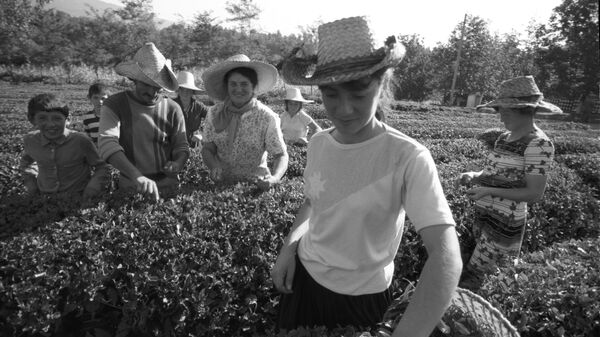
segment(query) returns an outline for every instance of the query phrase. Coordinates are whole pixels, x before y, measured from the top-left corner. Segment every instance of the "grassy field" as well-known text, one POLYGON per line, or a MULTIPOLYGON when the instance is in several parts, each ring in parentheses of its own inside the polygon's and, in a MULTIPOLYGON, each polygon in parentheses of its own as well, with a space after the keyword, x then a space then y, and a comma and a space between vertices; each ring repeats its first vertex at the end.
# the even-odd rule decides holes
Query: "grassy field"
MULTIPOLYGON (((305 147, 290 147, 290 167, 281 185, 266 193, 260 193, 251 184, 215 185, 209 180, 198 151, 194 151, 183 174, 181 194, 155 203, 111 189, 97 204, 84 206, 69 196, 25 198, 18 168, 23 135, 32 130, 25 113, 27 99, 36 94, 48 91, 62 96, 72 108, 70 127, 81 131, 81 115, 90 109, 86 96, 87 87, 79 85, 12 84, 0 81, 0 336, 275 336, 274 325, 279 300, 269 281, 269 270, 302 198, 302 172, 306 158, 305 147)), ((556 119, 536 119, 536 123, 555 142, 556 154, 544 200, 530 206, 529 220, 520 263, 503 265, 498 273, 487 278, 479 293, 503 313, 523 336, 598 336, 600 324, 600 131, 588 125, 556 119)), ((464 257, 468 258, 474 242, 469 229, 472 224, 470 201, 464 195, 465 189, 453 187, 453 180, 462 171, 481 169, 486 152, 503 126, 496 115, 476 112, 470 109, 398 101, 387 123, 425 144, 430 150, 437 165, 444 189, 456 220, 464 257)), ((396 260, 395 295, 416 280, 426 254, 416 234, 408 227, 396 260)), ((323 126, 329 126, 321 105, 308 105, 309 113, 323 126)), ((314 329, 312 336, 335 336, 342 332, 314 329)), ((451 336, 484 336, 473 331, 468 334, 453 332, 451 336)), ((343 335, 359 334, 360 330, 345 329, 343 335)), ((274 111, 281 111, 280 102, 272 105, 274 111)))

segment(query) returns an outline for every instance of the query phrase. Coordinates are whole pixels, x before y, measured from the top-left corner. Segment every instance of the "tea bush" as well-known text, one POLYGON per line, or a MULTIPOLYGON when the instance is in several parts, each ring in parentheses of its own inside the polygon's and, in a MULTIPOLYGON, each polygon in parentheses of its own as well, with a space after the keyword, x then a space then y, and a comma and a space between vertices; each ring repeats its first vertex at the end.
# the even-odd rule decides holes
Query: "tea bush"
POLYGON ((488 278, 479 291, 481 295, 502 311, 511 322, 516 326, 523 337, 596 336, 600 333, 600 274, 594 271, 600 270, 600 238, 580 240, 567 240, 525 255, 516 266, 507 265, 496 275, 488 278))
MULTIPOLYGON (((88 109, 83 86, 32 86, 25 90, 15 85, 0 94, 0 163, 0 336, 203 336, 276 336, 275 322, 279 298, 272 288, 269 273, 283 238, 287 234, 302 200, 302 174, 306 161, 306 147, 289 145, 290 165, 284 181, 269 192, 261 193, 250 183, 214 185, 196 148, 182 174, 180 194, 154 203, 141 197, 123 194, 113 188, 118 175, 113 169, 111 188, 94 205, 83 205, 75 198, 63 196, 25 198, 18 169, 22 135, 32 129, 24 116, 24 105, 32 94, 45 91, 59 91, 79 112, 88 109)), ((540 126, 558 143, 556 160, 549 172, 548 188, 542 201, 531 205, 521 264, 503 266, 497 274, 487 279, 481 294, 504 312, 525 336, 557 336, 564 330, 564 335, 592 336, 597 329, 598 277, 600 214, 598 194, 598 132, 574 123, 542 121, 540 126)), ((428 146, 438 166, 439 175, 456 222, 464 260, 475 245, 472 235, 472 203, 465 195, 466 187, 454 187, 454 180, 461 172, 481 169, 489 146, 500 132, 497 116, 455 108, 450 109, 402 103, 406 107, 388 116, 388 123, 428 146)), ((427 255, 408 218, 400 250, 395 260, 397 266, 393 286, 395 295, 417 279, 427 255)), ((328 330, 317 327, 290 332, 288 336, 368 336, 371 332, 355 327, 328 330)), ((307 111, 324 127, 331 126, 319 104, 306 104, 307 111)), ((72 127, 80 128, 79 113, 73 113, 72 127)), ((268 96, 279 110, 275 98, 280 94, 268 96)))

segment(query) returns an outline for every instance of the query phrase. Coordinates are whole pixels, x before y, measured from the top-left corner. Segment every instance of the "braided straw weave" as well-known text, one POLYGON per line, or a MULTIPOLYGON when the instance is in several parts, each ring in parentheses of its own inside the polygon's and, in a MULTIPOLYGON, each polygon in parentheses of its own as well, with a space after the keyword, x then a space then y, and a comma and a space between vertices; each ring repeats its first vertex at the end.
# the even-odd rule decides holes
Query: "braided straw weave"
POLYGON ((382 68, 396 65, 403 57, 405 53, 405 48, 393 38, 388 38, 381 47, 375 42, 368 17, 358 16, 338 20, 318 26, 318 49, 316 55, 311 55, 305 58, 291 57, 283 61, 281 72, 283 79, 290 84, 303 85, 317 85, 337 83, 353 80, 369 75, 382 68))
MULTIPOLYGON (((493 307, 490 303, 480 296, 466 289, 461 288, 457 288, 450 305, 442 320, 447 322, 449 317, 448 313, 452 311, 460 311, 473 322, 476 327, 480 329, 482 334, 487 337, 518 337, 520 336, 515 327, 504 317, 500 311, 493 307)), ((386 336, 390 336, 400 320, 409 302, 411 296, 414 291, 414 286, 404 292, 401 296, 393 301, 384 315, 383 321, 380 325, 378 336, 382 337, 386 336)))

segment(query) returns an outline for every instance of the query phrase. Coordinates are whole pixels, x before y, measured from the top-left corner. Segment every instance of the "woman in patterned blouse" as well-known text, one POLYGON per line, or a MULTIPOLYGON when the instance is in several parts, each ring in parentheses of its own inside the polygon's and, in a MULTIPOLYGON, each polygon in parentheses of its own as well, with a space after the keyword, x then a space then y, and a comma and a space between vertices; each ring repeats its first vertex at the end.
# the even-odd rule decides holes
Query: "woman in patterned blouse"
POLYGON ((269 64, 250 60, 246 55, 239 54, 231 57, 221 63, 209 67, 202 75, 206 91, 214 99, 221 101, 209 110, 205 123, 202 153, 203 159, 210 171, 210 177, 213 181, 250 179, 256 181, 259 188, 266 190, 281 180, 288 167, 288 156, 280 125, 279 116, 268 107, 257 100, 256 95, 269 91, 276 84, 278 77, 277 69, 269 64), (267 153, 271 156, 273 163, 271 172, 267 163, 267 153))
POLYGON ((495 143, 492 153, 488 155, 484 169, 478 172, 464 172, 457 180, 457 184, 478 185, 467 190, 468 197, 474 201, 475 212, 476 216, 473 230, 477 243, 473 253, 463 273, 461 286, 477 288, 484 274, 494 271, 499 261, 506 258, 517 258, 520 251, 527 219, 527 204, 541 199, 545 191, 548 169, 553 160, 554 148, 552 143, 544 132, 534 124, 534 115, 545 107, 545 102, 532 76, 522 76, 505 81, 501 84, 499 97, 484 106, 494 108, 500 115, 500 119, 508 130, 499 136, 495 143))

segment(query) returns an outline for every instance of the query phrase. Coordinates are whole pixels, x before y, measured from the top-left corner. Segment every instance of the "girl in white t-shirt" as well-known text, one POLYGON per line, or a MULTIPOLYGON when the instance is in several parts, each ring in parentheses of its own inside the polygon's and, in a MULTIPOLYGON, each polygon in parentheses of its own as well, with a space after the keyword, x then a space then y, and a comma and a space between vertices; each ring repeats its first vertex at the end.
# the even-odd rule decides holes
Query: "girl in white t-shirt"
POLYGON ((404 48, 391 36, 381 48, 375 47, 368 21, 363 17, 352 17, 321 25, 318 30, 318 54, 307 59, 291 58, 284 61, 281 72, 285 82, 297 85, 318 85, 328 117, 334 126, 314 135, 308 144, 304 183, 305 202, 300 209, 272 270, 273 285, 282 293, 278 326, 283 330, 317 326, 335 327, 349 325, 367 327, 381 322, 384 313, 392 300, 390 287, 394 271, 394 258, 398 250, 404 229, 404 220, 407 215, 423 241, 428 256, 412 299, 394 332, 394 336, 429 336, 449 305, 462 269, 462 262, 452 214, 443 192, 435 164, 429 151, 420 143, 387 125, 376 117, 376 111, 385 111, 393 67, 403 58, 404 48))
POLYGON ((314 101, 305 99, 298 88, 287 88, 284 100, 285 111, 280 116, 282 133, 283 132, 284 141, 289 144, 295 144, 306 145, 313 134, 322 130, 320 126, 303 110, 303 103, 311 103, 314 101))

